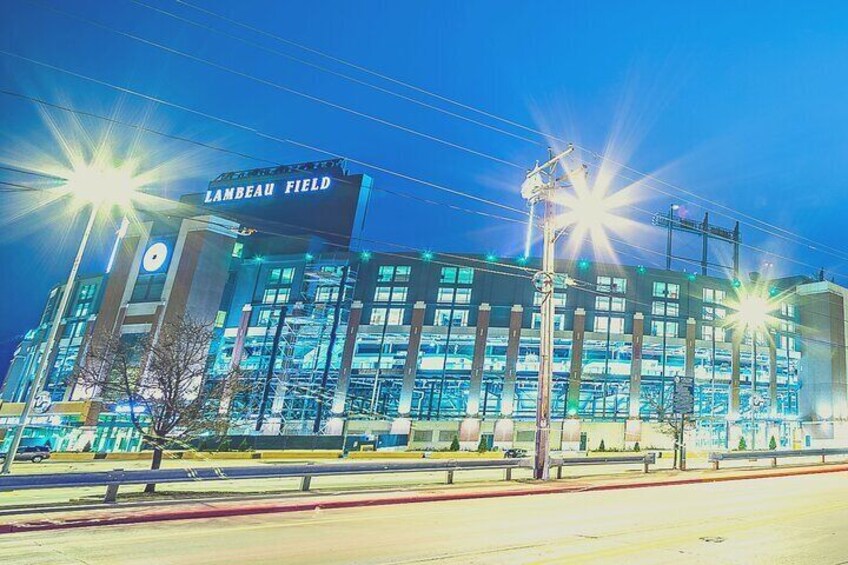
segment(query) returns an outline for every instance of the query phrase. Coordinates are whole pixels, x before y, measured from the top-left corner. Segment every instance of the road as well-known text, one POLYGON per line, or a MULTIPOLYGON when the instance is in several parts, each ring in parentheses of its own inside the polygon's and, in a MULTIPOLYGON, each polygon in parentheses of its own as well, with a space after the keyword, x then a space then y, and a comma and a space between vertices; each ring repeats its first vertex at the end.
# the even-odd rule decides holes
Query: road
POLYGON ((0 562, 13 564, 84 564, 349 563, 616 563, 750 563, 832 564, 848 562, 848 476, 844 473, 612 491, 443 502, 160 523, 146 525, 92 528, 0 536, 0 562))

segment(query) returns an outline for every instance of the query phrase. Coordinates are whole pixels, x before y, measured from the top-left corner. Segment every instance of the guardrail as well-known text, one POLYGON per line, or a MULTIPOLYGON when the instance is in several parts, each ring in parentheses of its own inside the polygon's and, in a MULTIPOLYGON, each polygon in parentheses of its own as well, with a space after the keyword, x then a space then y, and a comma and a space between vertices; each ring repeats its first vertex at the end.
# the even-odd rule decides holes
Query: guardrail
POLYGON ((773 468, 777 466, 777 460, 781 458, 810 457, 821 456, 821 463, 826 463, 826 456, 843 455, 848 455, 848 449, 838 448, 824 448, 822 449, 792 450, 756 451, 710 452, 708 459, 712 465, 712 470, 718 470, 721 461, 732 460, 750 460, 771 459, 773 468))
MULTIPOLYGON (((308 492, 313 477, 328 476, 422 472, 446 472, 446 484, 453 484, 454 472, 461 471, 500 469, 505 471, 505 480, 512 480, 512 469, 532 467, 532 459, 468 460, 426 460, 411 461, 266 465, 234 467, 216 467, 125 471, 121 469, 99 472, 12 475, 0 476, 0 491, 49 489, 54 488, 77 488, 106 486, 105 503, 115 502, 119 487, 123 485, 160 484, 224 480, 295 478, 301 478, 300 490, 308 492)), ((643 464, 645 473, 656 460, 655 453, 647 453, 639 457, 627 456, 557 458, 551 459, 551 467, 558 468, 557 477, 562 478, 562 467, 567 466, 614 464, 643 464)))

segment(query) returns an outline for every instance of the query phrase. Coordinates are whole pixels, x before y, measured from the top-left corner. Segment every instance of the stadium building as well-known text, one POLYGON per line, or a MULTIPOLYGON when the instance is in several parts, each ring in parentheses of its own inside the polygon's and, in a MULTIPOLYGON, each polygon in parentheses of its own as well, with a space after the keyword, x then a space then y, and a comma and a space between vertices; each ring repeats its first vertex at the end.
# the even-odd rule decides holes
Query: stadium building
MULTIPOLYGON (((367 213, 372 178, 347 172, 342 161, 334 160, 221 174, 201 193, 189 195, 174 210, 148 212, 117 241, 109 272, 78 279, 53 351, 54 360, 27 436, 49 440, 54 449, 134 450, 141 442, 129 423, 126 404, 103 401, 70 379, 83 349, 99 337, 116 334, 126 339, 156 331, 165 321, 189 314, 214 326, 217 336, 209 354, 208 383, 234 373, 253 384, 230 402, 231 434, 281 438, 321 436, 324 445, 340 444, 343 436, 370 436, 380 445, 439 449, 457 437, 463 447, 533 445, 539 359, 540 294, 530 281, 539 261, 440 252, 404 253, 367 251, 359 236, 367 213)), ((848 290, 830 282, 801 276, 771 280, 746 277, 744 281, 634 266, 609 265, 580 260, 558 262, 556 283, 552 444, 555 449, 631 448, 666 447, 673 443, 664 422, 682 409, 693 424, 686 443, 692 448, 734 448, 742 437, 764 448, 773 436, 782 447, 845 445, 848 440, 848 383, 846 379, 846 310, 848 290), (732 322, 740 294, 764 291, 773 305, 770 325, 758 332, 747 331, 732 322), (683 408, 674 402, 691 382, 692 404, 683 408)), ((52 289, 39 325, 22 339, 3 383, 0 427, 15 424, 29 390, 63 286, 52 289)))

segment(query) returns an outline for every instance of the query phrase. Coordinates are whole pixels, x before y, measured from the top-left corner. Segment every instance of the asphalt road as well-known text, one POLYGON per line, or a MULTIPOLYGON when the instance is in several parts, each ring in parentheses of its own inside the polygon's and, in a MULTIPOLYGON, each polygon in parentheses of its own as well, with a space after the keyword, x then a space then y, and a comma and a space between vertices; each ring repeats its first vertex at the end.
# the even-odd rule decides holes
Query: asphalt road
POLYGON ((162 523, 146 525, 92 528, 0 536, 0 562, 6 564, 88 564, 347 563, 645 563, 740 563, 836 564, 848 562, 848 474, 832 474, 600 492, 430 503, 162 523))

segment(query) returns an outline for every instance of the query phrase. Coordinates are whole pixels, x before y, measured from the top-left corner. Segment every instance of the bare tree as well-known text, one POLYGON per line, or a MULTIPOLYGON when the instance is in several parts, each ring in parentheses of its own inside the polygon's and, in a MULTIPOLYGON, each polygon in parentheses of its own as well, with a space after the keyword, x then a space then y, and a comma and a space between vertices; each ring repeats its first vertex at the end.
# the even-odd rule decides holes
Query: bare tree
MULTIPOLYGON (((186 317, 162 325, 158 332, 146 334, 136 339, 113 337, 90 346, 73 377, 77 386, 87 387, 104 400, 127 402, 132 424, 153 451, 151 470, 160 468, 164 450, 171 444, 182 444, 202 434, 226 431, 227 417, 217 409, 225 389, 231 394, 235 375, 227 374, 212 383, 206 377, 208 356, 213 334, 210 326, 186 317)), ((155 492, 155 484, 148 484, 144 490, 148 493, 155 492)))
POLYGON ((642 395, 652 412, 657 413, 657 418, 660 433, 671 438, 674 446, 674 455, 673 468, 677 469, 679 460, 683 468, 681 439, 685 431, 694 429, 696 423, 690 418, 682 417, 678 414, 674 414, 673 409, 673 395, 667 395, 663 396, 660 391, 649 391, 642 395))

